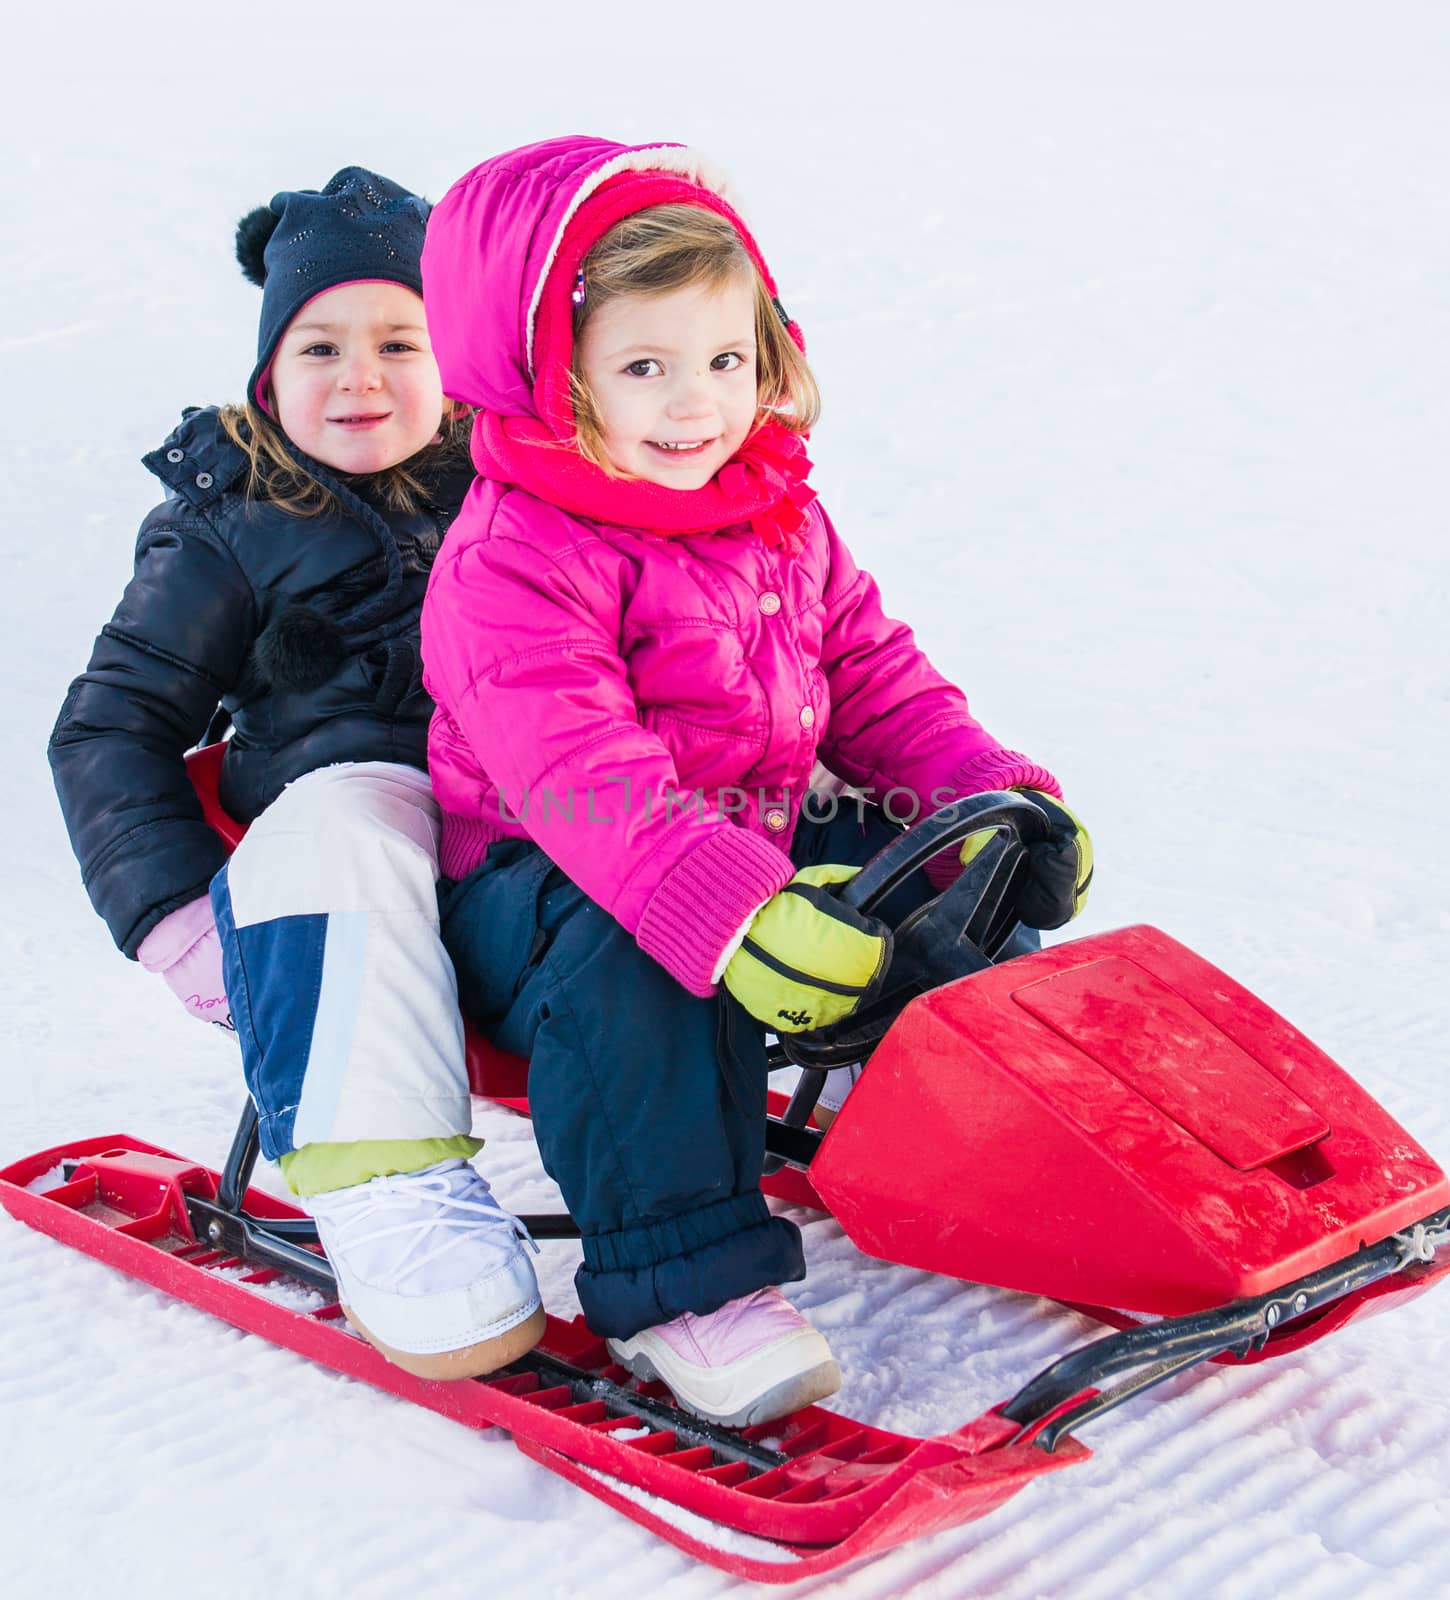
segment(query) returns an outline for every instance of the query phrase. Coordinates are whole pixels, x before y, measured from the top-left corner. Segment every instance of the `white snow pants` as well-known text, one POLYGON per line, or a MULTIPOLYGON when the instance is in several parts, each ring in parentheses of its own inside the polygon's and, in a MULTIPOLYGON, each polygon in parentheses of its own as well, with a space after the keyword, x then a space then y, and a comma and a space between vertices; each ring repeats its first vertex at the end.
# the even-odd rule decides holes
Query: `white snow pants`
POLYGON ((426 775, 407 765, 372 761, 324 767, 293 782, 254 823, 211 889, 223 942, 226 988, 242 1047, 248 1087, 257 1105, 263 1153, 274 1160, 305 1144, 440 1138, 469 1133, 471 1119, 462 1027, 453 968, 440 941, 436 889, 441 818, 426 775))

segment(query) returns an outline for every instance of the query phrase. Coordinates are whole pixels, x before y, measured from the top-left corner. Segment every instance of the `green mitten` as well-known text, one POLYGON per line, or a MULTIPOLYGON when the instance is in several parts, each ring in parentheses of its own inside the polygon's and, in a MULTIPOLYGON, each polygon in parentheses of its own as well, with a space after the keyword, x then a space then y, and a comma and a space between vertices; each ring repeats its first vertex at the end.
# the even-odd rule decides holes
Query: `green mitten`
POLYGON ((837 1023, 848 1016, 870 996, 890 963, 891 934, 884 924, 847 907, 828 888, 853 878, 860 868, 823 864, 802 870, 758 911, 741 946, 724 969, 723 983, 747 1011, 778 1033, 796 1033, 837 1023))

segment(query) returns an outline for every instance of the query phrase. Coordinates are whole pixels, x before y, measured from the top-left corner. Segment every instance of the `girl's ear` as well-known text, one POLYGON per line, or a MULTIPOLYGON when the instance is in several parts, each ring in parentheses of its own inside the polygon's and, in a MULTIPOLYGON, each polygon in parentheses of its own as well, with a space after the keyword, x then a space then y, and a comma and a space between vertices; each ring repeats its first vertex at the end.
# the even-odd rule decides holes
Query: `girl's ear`
POLYGON ((436 445, 443 442, 447 434, 461 421, 467 419, 470 414, 470 409, 465 403, 444 397, 439 430, 431 442, 436 445))

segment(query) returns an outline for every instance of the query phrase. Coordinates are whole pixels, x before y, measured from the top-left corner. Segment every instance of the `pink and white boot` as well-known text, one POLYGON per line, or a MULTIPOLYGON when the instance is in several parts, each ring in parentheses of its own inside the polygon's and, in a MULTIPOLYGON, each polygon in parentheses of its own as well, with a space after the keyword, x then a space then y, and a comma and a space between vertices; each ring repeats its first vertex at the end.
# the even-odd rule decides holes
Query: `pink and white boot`
POLYGON ((606 1341, 616 1360, 640 1378, 664 1381, 680 1405, 704 1418, 730 1427, 744 1427, 781 1417, 838 1391, 841 1374, 826 1341, 775 1287, 765 1287, 703 1316, 687 1313, 627 1338, 606 1341))

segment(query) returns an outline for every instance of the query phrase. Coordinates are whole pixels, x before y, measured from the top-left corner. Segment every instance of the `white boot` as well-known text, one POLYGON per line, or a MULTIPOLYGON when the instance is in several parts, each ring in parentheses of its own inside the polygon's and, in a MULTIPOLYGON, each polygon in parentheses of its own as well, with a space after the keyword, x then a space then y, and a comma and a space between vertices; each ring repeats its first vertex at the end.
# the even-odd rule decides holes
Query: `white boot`
POLYGON ((431 1379, 479 1376, 517 1360, 539 1341, 546 1321, 531 1260, 522 1248, 528 1232, 492 1198, 488 1185, 467 1162, 454 1158, 413 1173, 376 1178, 354 1186, 308 1197, 306 1204, 317 1223, 320 1240, 338 1279, 339 1299, 350 1321, 386 1358, 415 1375, 431 1379))

